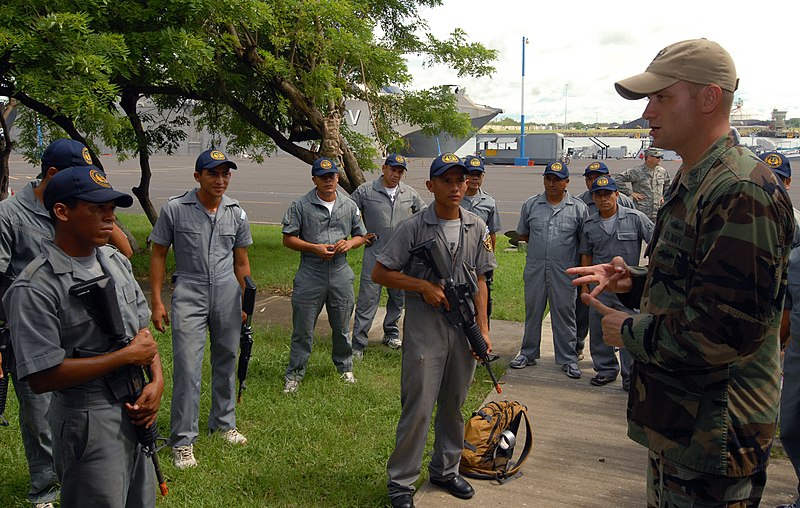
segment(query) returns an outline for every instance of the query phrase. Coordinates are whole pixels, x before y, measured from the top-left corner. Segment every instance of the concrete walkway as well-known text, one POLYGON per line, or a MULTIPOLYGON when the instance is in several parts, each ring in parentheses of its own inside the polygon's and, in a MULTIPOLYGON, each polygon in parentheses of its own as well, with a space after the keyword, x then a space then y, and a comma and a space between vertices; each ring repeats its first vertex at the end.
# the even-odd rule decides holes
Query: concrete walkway
MULTIPOLYGON (((519 478, 502 485, 490 481, 470 480, 477 493, 471 500, 461 500, 426 482, 415 496, 415 505, 421 508, 520 506, 549 508, 564 507, 599 507, 639 508, 646 505, 645 492, 646 450, 626 437, 625 407, 627 394, 622 391, 620 379, 603 387, 590 386, 589 380, 594 374, 587 346, 586 359, 579 363, 584 376, 577 380, 569 379, 554 361, 549 316, 543 326, 542 355, 538 365, 519 370, 508 369, 501 380, 503 391, 501 396, 492 391, 485 401, 504 399, 516 400, 527 406, 533 430, 534 446, 519 478)), ((798 484, 788 459, 771 459, 768 471, 768 481, 762 507, 770 507, 792 501, 798 484)), ((254 317, 254 322, 291 328, 291 303, 286 296, 258 295, 254 317)), ((501 356, 500 362, 509 362, 519 349, 523 330, 523 323, 492 320, 492 339, 495 352, 501 356)), ((370 347, 378 347, 382 334, 381 325, 385 309, 379 308, 370 335, 370 347)), ((324 309, 318 321, 317 332, 324 337, 330 334, 324 309)), ((140 281, 145 292, 150 295, 146 281, 140 281)), ((169 295, 165 294, 164 301, 169 303, 169 295)))

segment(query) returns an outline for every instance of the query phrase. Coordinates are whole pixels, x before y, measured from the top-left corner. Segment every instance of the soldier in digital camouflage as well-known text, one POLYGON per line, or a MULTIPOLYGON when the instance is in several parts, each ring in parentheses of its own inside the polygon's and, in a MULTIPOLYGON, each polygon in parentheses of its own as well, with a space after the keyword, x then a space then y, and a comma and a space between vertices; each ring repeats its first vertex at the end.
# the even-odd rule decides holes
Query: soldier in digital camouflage
POLYGON ((738 81, 731 56, 716 43, 703 39, 678 42, 660 51, 645 72, 614 84, 620 96, 629 99, 649 98, 642 118, 649 121, 654 147, 675 150, 684 161, 666 195, 648 251, 649 267, 628 267, 620 257, 607 264, 568 269, 568 274, 579 275, 574 284, 599 283, 584 300, 604 314, 602 323, 605 342, 627 348, 634 360, 627 412, 630 438, 649 448, 647 492, 648 507, 701 506, 749 507, 759 505, 766 479, 766 469, 776 424, 780 375, 778 333, 787 281, 786 267, 794 230, 791 201, 769 167, 739 143, 730 129, 729 114, 738 81), (606 307, 595 298, 603 289, 614 291, 626 305, 642 309, 635 317, 606 307))
POLYGON ((646 214, 651 220, 655 221, 659 210, 664 201, 663 197, 671 182, 668 172, 659 164, 663 158, 663 151, 657 148, 649 148, 644 151, 644 162, 640 165, 629 169, 614 177, 615 181, 619 184, 627 184, 620 186, 620 191, 631 198, 636 203, 636 209, 646 214), (629 190, 626 185, 630 186, 629 190))

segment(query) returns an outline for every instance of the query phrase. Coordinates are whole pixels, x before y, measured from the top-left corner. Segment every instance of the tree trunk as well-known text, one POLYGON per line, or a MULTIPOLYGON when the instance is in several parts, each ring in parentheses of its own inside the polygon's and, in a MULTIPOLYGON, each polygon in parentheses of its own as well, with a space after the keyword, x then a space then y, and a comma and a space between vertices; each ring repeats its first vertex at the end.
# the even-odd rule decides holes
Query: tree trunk
POLYGON ((120 102, 121 106, 125 112, 131 124, 135 134, 141 174, 140 182, 137 187, 132 188, 132 192, 137 198, 151 224, 155 225, 158 215, 153 206, 149 196, 149 187, 152 175, 149 163, 149 151, 143 125, 137 111, 137 106, 138 94, 126 91, 122 95, 120 102))
POLYGON ((9 183, 9 160, 12 149, 12 144, 8 125, 6 121, 9 115, 16 105, 15 99, 9 99, 9 102, 3 105, 0 114, 0 128, 2 128, 2 138, 0 141, 0 200, 5 200, 9 195, 8 185, 9 183))

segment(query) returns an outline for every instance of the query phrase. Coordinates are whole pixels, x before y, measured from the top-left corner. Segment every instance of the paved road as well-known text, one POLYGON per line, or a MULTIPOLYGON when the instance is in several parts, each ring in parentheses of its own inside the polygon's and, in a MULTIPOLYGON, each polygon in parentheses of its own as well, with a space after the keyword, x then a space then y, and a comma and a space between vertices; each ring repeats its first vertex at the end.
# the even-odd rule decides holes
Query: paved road
MULTIPOLYGON (((243 158, 233 158, 239 167, 231 181, 229 195, 241 201, 253 223, 279 223, 285 211, 292 201, 309 190, 312 185, 309 166, 291 156, 274 156, 260 165, 243 158)), ((522 203, 530 196, 543 191, 541 172, 545 167, 488 166, 484 187, 497 201, 504 230, 515 229, 522 203)), ((196 185, 193 177, 194 157, 182 156, 153 156, 151 163, 152 172, 151 199, 158 210, 169 196, 181 193, 196 185)), ((137 160, 129 160, 119 164, 112 156, 100 156, 114 188, 128 191, 138 184, 140 173, 137 160)), ((409 171, 404 181, 418 190, 425 201, 432 201, 432 195, 427 191, 425 184, 431 159, 410 159, 409 171)), ((38 173, 37 169, 30 166, 19 155, 13 155, 10 162, 12 190, 20 188, 38 173)), ((586 189, 581 174, 590 161, 577 159, 569 165, 574 174, 569 189, 574 194, 580 194, 586 189)), ((605 161, 614 173, 637 164, 635 159, 605 161)), ((663 165, 673 174, 678 168, 677 162, 669 161, 663 165)), ((130 210, 135 213, 143 211, 137 204, 130 210)), ((368 174, 367 179, 377 178, 377 174, 368 174)))
MULTIPOLYGON (((261 165, 244 158, 233 158, 239 167, 232 178, 228 194, 242 202, 252 223, 277 224, 292 201, 309 190, 312 185, 309 166, 293 157, 282 155, 269 158, 261 165)), ((543 166, 525 167, 489 165, 483 188, 494 197, 500 211, 503 230, 516 229, 521 204, 529 197, 543 191, 542 176, 543 166)), ((153 177, 150 192, 154 205, 158 210, 166 199, 196 185, 193 178, 194 156, 153 156, 151 162, 153 177)), ((115 188, 128 191, 138 184, 140 172, 137 159, 118 163, 111 155, 104 155, 101 160, 115 188)), ((409 171, 404 181, 418 190, 423 199, 429 202, 433 199, 425 186, 431 159, 412 158, 409 164, 409 171)), ((10 165, 12 189, 20 188, 38 173, 37 169, 30 166, 19 155, 12 155, 10 165)), ((569 166, 572 176, 568 190, 576 196, 586 189, 581 173, 592 160, 575 159, 569 166)), ((639 163, 634 159, 605 160, 613 175, 639 163)), ((673 176, 678 169, 680 163, 666 160, 663 165, 673 176)), ((800 202, 800 184, 789 190, 794 202, 800 202)), ((137 203, 130 211, 134 213, 143 212, 137 203)), ((367 180, 375 179, 378 175, 366 173, 367 180)))

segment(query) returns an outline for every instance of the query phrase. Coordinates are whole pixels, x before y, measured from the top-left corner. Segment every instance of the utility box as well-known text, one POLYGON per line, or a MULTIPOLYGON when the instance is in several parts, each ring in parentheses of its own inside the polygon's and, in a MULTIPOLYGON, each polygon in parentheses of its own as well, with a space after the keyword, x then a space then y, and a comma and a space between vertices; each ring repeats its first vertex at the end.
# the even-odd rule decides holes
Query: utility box
MULTIPOLYGON (((520 159, 520 148, 519 144, 520 134, 476 134, 476 153, 484 158, 485 164, 504 164, 515 165, 515 160, 520 159)), ((525 157, 537 165, 546 165, 552 162, 561 160, 565 152, 563 135, 559 133, 537 133, 525 135, 525 157)))
POLYGON ((611 147, 607 148, 606 157, 609 158, 620 159, 629 157, 628 148, 625 146, 620 146, 618 147, 611 147))

